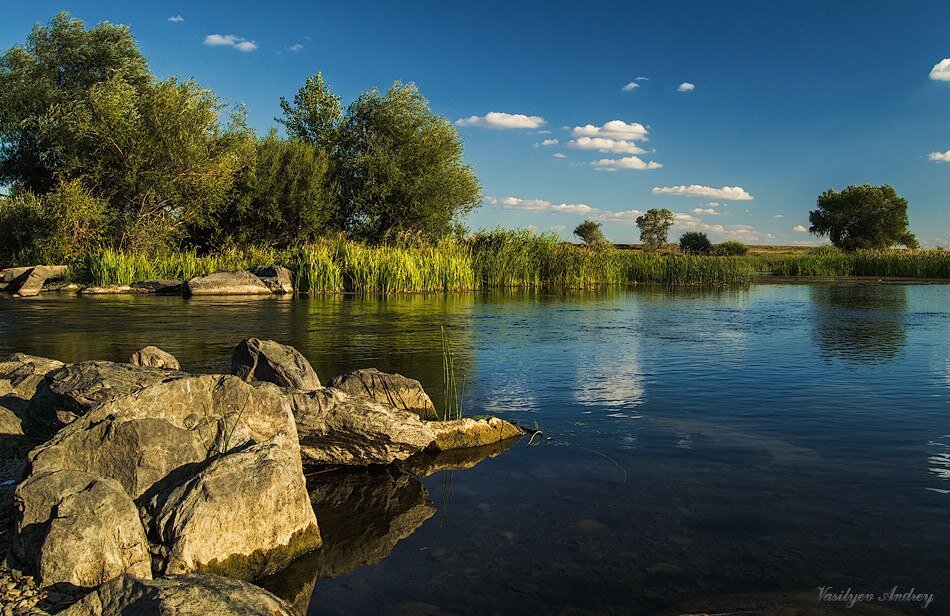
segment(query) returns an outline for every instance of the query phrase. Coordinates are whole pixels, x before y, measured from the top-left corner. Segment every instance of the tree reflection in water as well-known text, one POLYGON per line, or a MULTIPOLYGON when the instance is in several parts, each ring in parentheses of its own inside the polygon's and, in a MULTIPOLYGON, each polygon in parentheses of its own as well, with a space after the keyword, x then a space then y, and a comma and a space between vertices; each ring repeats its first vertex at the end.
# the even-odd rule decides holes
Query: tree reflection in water
POLYGON ((813 337, 823 356, 830 358, 839 358, 852 363, 888 363, 906 346, 906 328, 907 286, 895 284, 871 284, 845 285, 829 284, 810 286, 813 321, 813 337))

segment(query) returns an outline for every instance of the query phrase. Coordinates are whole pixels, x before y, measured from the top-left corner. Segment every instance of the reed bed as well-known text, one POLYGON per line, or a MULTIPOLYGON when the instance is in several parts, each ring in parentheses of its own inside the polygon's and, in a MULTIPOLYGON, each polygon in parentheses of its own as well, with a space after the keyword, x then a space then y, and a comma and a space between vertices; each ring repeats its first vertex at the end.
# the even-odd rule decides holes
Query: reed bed
POLYGON ((848 253, 826 248, 820 248, 801 255, 749 256, 757 270, 780 276, 855 276, 945 279, 950 278, 950 251, 942 250, 865 250, 848 253))

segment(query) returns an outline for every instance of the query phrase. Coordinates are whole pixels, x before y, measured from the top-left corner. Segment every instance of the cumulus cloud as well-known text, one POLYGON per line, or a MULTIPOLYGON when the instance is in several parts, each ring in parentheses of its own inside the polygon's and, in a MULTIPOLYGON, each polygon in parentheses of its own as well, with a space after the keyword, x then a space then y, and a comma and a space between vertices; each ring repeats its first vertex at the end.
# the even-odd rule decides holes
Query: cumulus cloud
POLYGON ((601 159, 590 164, 599 171, 613 172, 617 170, 650 170, 662 168, 662 164, 654 161, 644 161, 636 156, 630 156, 617 159, 601 159))
POLYGON ((599 127, 591 124, 574 127, 572 133, 575 138, 588 137, 594 138, 598 137, 602 138, 633 141, 646 141, 649 132, 645 126, 636 122, 629 123, 619 120, 612 120, 599 127))
POLYGON ((950 58, 942 60, 934 65, 929 75, 930 80, 946 81, 950 81, 950 58))
POLYGON ((709 208, 695 208, 691 211, 694 213, 714 215, 718 215, 722 213, 711 207, 709 208))
POLYGON ((251 52, 257 50, 257 44, 246 38, 231 34, 224 35, 218 34, 208 34, 204 40, 204 44, 210 46, 229 46, 243 52, 251 52))
POLYGON ((928 156, 929 160, 939 162, 950 162, 950 150, 943 152, 931 152, 928 156))
POLYGON ((176 23, 180 22, 184 22, 186 20, 180 15, 175 15, 168 18, 168 21, 176 23))
POLYGON ((552 154, 552 157, 558 159, 562 159, 567 158, 567 155, 561 152, 557 152, 557 153, 552 154))
POLYGON ((622 87, 622 91, 624 92, 628 92, 636 89, 640 87, 640 84, 635 81, 633 81, 626 84, 622 87))
POLYGON ((794 227, 793 226, 792 231, 799 233, 807 233, 808 229, 802 225, 798 225, 794 227))
POLYGON ((784 218, 784 216, 783 214, 777 214, 772 216, 776 219, 780 219, 784 218))
POLYGON ((635 78, 635 81, 644 81, 649 80, 649 78, 644 76, 639 76, 635 78))
POLYGON ((760 237, 758 231, 753 227, 749 225, 735 224, 727 225, 706 223, 694 216, 684 213, 674 213, 675 225, 678 229, 690 231, 697 231, 715 234, 729 238, 750 241, 756 240, 760 237))
POLYGON ((286 48, 288 51, 295 52, 303 51, 304 47, 301 43, 296 43, 286 48))
POLYGON ((677 92, 689 92, 694 90, 696 86, 692 83, 688 82, 682 82, 677 88, 677 92))
POLYGON ((634 209, 616 212, 617 211, 600 211, 596 218, 602 221, 615 222, 627 224, 635 224, 636 218, 642 215, 642 211, 634 209))
POLYGON ((680 185, 669 187, 653 187, 652 193, 658 195, 665 195, 688 196, 738 201, 745 201, 754 199, 751 195, 741 187, 737 186, 733 187, 727 186, 720 188, 716 188, 700 185, 680 185))
POLYGON ((506 209, 529 211, 562 213, 569 214, 578 214, 585 215, 597 212, 597 210, 583 203, 575 204, 564 203, 556 204, 550 201, 541 199, 525 199, 511 196, 500 200, 488 198, 489 203, 500 205, 506 209))
POLYGON ((600 137, 581 137, 577 139, 569 141, 567 145, 569 148, 585 150, 596 150, 600 152, 608 153, 643 154, 647 152, 632 141, 617 139, 612 139, 600 137))
POLYGON ((546 139, 542 141, 541 141, 539 145, 544 146, 552 146, 557 145, 559 144, 559 140, 555 138, 550 138, 552 139, 546 139))
POLYGON ((530 116, 523 114, 512 114, 500 112, 490 112, 483 116, 477 116, 475 115, 457 120, 455 124, 459 126, 468 126, 481 127, 495 129, 533 129, 538 128, 546 124, 545 119, 539 116, 530 116))

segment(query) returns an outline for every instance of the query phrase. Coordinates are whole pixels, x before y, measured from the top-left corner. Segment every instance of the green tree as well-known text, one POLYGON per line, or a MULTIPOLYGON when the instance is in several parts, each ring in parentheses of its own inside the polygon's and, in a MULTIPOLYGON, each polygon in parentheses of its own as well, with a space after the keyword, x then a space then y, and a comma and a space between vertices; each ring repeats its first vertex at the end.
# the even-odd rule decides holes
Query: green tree
POLYGON ((816 209, 809 213, 810 232, 819 236, 828 236, 835 247, 850 251, 861 249, 883 249, 898 245, 914 248, 918 247, 917 238, 908 230, 907 200, 897 195, 891 185, 873 186, 865 184, 858 186, 850 186, 840 192, 830 188, 818 198, 816 209))
POLYGON ((640 216, 635 220, 640 232, 641 241, 646 249, 651 250, 655 250, 661 247, 666 243, 668 233, 675 221, 674 213, 667 209, 650 209, 644 214, 640 216))
POLYGON ((278 122, 284 126, 289 136, 312 144, 328 152, 333 152, 339 144, 339 130, 343 115, 340 97, 333 94, 319 71, 316 75, 309 77, 294 97, 292 104, 283 97, 279 100, 284 118, 277 118, 278 122))
POLYGON ((711 243, 706 234, 702 232, 689 231, 683 234, 679 240, 679 244, 681 251, 690 254, 704 255, 709 254, 711 247, 711 243))
POLYGON ((574 229, 573 234, 582 239, 586 244, 590 245, 605 244, 607 241, 602 231, 602 224, 591 220, 585 220, 574 229))
POLYGON ((749 252, 749 248, 745 243, 733 240, 730 240, 717 245, 712 250, 713 254, 720 256, 740 256, 745 255, 749 252))

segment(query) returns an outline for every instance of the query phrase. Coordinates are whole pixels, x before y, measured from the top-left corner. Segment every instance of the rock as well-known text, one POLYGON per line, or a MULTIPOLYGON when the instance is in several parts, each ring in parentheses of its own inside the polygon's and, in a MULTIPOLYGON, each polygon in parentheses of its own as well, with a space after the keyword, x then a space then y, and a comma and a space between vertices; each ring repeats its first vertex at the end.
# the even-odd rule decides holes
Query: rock
POLYGON ((180 370, 180 365, 177 359, 169 353, 157 347, 149 345, 143 348, 132 355, 130 359, 130 363, 135 366, 157 368, 176 371, 180 370))
POLYGON ((148 501, 151 535, 169 549, 161 569, 167 574, 201 571, 245 579, 255 579, 286 567, 296 557, 319 547, 321 540, 313 508, 310 503, 296 445, 280 441, 249 446, 215 458, 196 474, 180 484, 162 490, 148 501))
POLYGON ((423 450, 435 440, 435 433, 413 413, 374 403, 364 398, 357 398, 331 387, 308 392, 287 390, 288 397, 293 400, 293 412, 296 419, 302 458, 305 464, 318 465, 354 465, 387 464, 404 459, 423 450))
POLYGON ((251 268, 250 272, 257 276, 276 294, 288 294, 293 293, 292 274, 289 269, 274 265, 269 266, 259 266, 251 268))
POLYGON ((425 422, 427 427, 436 435, 431 447, 437 450, 443 451, 488 445, 524 435, 524 431, 516 425, 496 417, 491 417, 482 419, 463 418, 457 420, 425 422))
POLYGON ((130 285, 105 285, 101 286, 91 286, 82 288, 79 292, 82 295, 108 295, 123 294, 146 293, 147 290, 135 288, 134 290, 130 285))
POLYGON ((31 297, 39 294, 47 280, 60 280, 64 277, 67 270, 67 266, 34 266, 4 269, 2 280, 6 285, 6 292, 12 292, 21 297, 31 297))
POLYGON ((308 360, 295 348, 272 341, 249 338, 238 344, 232 355, 231 372, 246 381, 261 381, 273 383, 283 387, 304 390, 314 390, 321 387, 320 381, 308 360))
POLYGON ((80 588, 91 588, 125 572, 147 578, 151 576, 151 562, 148 543, 136 506, 118 483, 79 471, 62 470, 34 474, 18 487, 14 496, 19 515, 16 528, 17 532, 11 548, 13 556, 36 574, 40 586, 66 584, 80 588))
POLYGON ((416 477, 427 477, 437 472, 465 470, 472 468, 485 459, 496 457, 516 443, 519 438, 510 438, 478 447, 473 447, 443 451, 427 450, 413 456, 403 462, 399 463, 399 468, 416 477))
POLYGON ((73 293, 77 293, 80 289, 80 285, 73 283, 48 283, 44 285, 43 292, 73 293))
POLYGON ((137 498, 173 471, 184 477, 213 454, 226 452, 250 441, 262 443, 280 436, 296 451, 297 433, 291 409, 292 400, 273 385, 252 386, 235 377, 226 375, 186 375, 158 369, 134 368, 170 376, 166 380, 156 381, 116 396, 108 381, 100 382, 101 388, 94 392, 106 400, 61 430, 49 441, 30 452, 29 457, 34 472, 64 469, 79 470, 118 481, 133 498, 137 498))
POLYGON ((27 278, 34 268, 34 266, 22 267, 6 268, 0 271, 1 278, 0 279, 3 283, 14 283, 18 284, 27 278))
POLYGON ((115 578, 104 584, 65 611, 60 612, 61 616, 107 616, 140 615, 214 616, 295 616, 288 605, 264 589, 249 583, 214 575, 192 574, 149 580, 126 575, 115 578))
POLYGON ((439 418, 432 402, 419 381, 397 374, 389 374, 373 368, 349 372, 331 379, 329 386, 358 397, 363 397, 378 403, 413 412, 423 419, 432 420, 439 418))
POLYGON ((179 378, 186 375, 162 369, 136 366, 105 361, 88 361, 65 366, 48 374, 47 381, 51 392, 62 399, 63 410, 81 415, 101 404, 127 394, 170 379, 179 378))
POLYGON ((61 362, 54 360, 17 353, 8 357, 0 363, 0 434, 13 435, 22 434, 26 431, 47 429, 56 423, 55 408, 58 398, 51 392, 46 379, 47 375, 65 365, 61 362))
POLYGON ((14 281, 14 294, 19 297, 33 297, 39 295, 43 288, 48 276, 47 268, 39 266, 32 269, 18 285, 14 281))
POLYGON ((246 271, 226 271, 195 277, 187 281, 185 290, 186 294, 192 296, 215 295, 269 295, 273 293, 258 276, 246 271))
POLYGON ((180 280, 174 279, 158 279, 135 282, 130 286, 134 289, 143 290, 146 292, 167 295, 179 295, 182 291, 182 284, 180 280))

